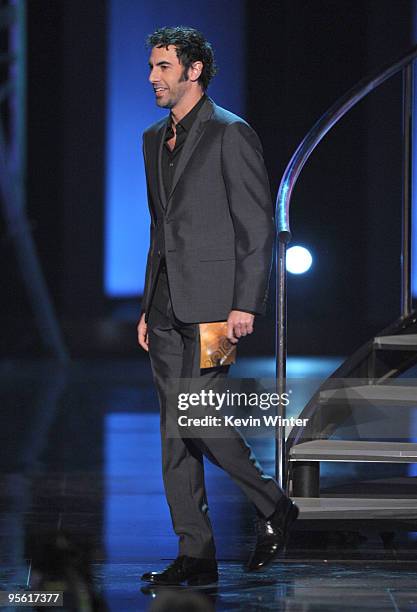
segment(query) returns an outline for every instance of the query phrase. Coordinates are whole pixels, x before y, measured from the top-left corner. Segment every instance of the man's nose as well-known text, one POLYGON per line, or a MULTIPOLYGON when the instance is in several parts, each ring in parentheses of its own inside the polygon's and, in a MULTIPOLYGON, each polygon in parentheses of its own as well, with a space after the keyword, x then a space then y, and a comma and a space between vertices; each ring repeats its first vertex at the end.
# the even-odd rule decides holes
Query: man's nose
POLYGON ((152 69, 150 72, 148 81, 152 84, 156 83, 159 80, 157 72, 156 73, 155 69, 152 69))

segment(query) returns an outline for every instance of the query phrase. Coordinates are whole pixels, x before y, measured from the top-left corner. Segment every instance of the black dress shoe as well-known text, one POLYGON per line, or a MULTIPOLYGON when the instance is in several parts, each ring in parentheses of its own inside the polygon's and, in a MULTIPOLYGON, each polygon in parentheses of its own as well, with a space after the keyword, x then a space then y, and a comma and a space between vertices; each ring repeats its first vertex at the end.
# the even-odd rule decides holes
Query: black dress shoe
POLYGON ((142 575, 141 579, 152 584, 163 585, 180 585, 185 582, 191 586, 201 586, 217 582, 218 578, 217 563, 215 559, 205 559, 195 558, 183 555, 178 557, 164 570, 160 572, 148 572, 142 575))
POLYGON ((247 567, 248 572, 262 569, 268 565, 283 549, 288 539, 290 529, 292 525, 297 518, 299 513, 298 507, 289 498, 285 497, 279 501, 275 512, 268 518, 257 518, 255 523, 256 525, 257 539, 255 548, 250 556, 247 567))

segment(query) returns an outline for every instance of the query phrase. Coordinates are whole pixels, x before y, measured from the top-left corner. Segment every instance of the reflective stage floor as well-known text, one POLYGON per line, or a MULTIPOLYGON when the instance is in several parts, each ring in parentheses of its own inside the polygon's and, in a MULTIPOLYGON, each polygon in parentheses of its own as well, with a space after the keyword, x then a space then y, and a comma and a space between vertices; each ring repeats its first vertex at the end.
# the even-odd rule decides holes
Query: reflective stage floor
MULTIPOLYGON (((259 610, 384 610, 417 611, 416 540, 411 532, 383 533, 369 525, 332 529, 331 524, 320 530, 302 524, 293 532, 286 552, 264 573, 248 574, 242 569, 254 539, 252 527, 253 510, 235 484, 219 469, 206 462, 206 476, 211 515, 216 538, 221 577, 218 587, 198 590, 176 588, 152 591, 138 580, 143 571, 161 568, 176 556, 176 540, 172 532, 169 513, 164 498, 160 464, 159 421, 157 399, 147 361, 75 361, 67 369, 46 361, 19 362, 3 360, 0 365, 1 413, 0 442, 0 590, 7 591, 27 588, 65 590, 65 609, 72 610, 152 611, 259 610), (95 606, 81 603, 76 593, 88 588, 95 606)), ((335 369, 340 359, 290 359, 288 375, 322 378, 335 369)), ((237 377, 274 376, 273 360, 242 360, 233 375, 237 377)), ((254 451, 267 472, 274 473, 274 440, 264 438, 253 441, 254 451)), ((335 486, 330 472, 326 473, 329 486, 335 486)))

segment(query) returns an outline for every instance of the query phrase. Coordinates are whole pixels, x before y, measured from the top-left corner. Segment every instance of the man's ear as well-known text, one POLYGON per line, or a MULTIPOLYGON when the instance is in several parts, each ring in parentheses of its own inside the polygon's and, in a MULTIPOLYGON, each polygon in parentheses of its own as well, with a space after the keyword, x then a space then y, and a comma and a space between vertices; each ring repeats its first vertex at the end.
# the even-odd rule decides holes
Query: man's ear
POLYGON ((201 75, 203 67, 203 63, 200 61, 196 61, 191 64, 191 65, 189 69, 189 79, 194 82, 198 80, 201 75))

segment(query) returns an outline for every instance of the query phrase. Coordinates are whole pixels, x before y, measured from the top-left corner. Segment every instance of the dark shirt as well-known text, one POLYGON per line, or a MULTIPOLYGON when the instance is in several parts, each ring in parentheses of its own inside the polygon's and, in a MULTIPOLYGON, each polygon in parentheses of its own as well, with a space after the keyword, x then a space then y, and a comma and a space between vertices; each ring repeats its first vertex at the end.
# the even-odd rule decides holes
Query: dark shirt
POLYGON ((176 125, 176 140, 174 150, 170 150, 167 143, 174 135, 174 131, 172 125, 172 116, 170 114, 166 131, 165 140, 162 155, 162 177, 166 195, 168 198, 171 189, 175 170, 178 164, 182 150, 184 146, 187 137, 195 120, 199 110, 207 98, 205 93, 196 104, 176 125))

